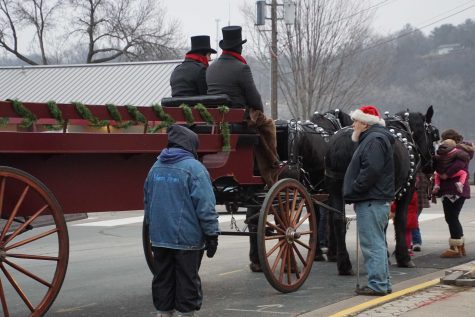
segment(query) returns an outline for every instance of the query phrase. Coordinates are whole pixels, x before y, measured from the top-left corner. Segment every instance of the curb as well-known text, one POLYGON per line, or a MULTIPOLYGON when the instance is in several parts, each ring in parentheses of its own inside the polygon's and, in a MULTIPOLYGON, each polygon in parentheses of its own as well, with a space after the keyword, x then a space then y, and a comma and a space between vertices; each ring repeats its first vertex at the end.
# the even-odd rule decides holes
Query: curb
POLYGON ((389 294, 366 302, 347 309, 341 311, 330 316, 331 317, 342 317, 357 313, 383 304, 394 300, 400 297, 416 292, 435 285, 439 284, 441 278, 437 278, 430 281, 423 283, 389 294))

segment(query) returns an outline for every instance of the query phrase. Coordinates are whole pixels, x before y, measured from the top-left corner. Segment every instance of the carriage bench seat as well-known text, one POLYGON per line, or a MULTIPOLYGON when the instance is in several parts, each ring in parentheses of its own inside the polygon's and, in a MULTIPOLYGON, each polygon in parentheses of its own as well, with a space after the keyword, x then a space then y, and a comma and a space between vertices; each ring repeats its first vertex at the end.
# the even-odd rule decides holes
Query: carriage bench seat
POLYGON ((228 95, 222 94, 215 95, 208 95, 188 96, 172 97, 168 97, 162 98, 161 103, 162 107, 178 107, 184 104, 190 106, 194 106, 198 104, 202 104, 208 107, 218 107, 224 105, 229 107, 234 108, 230 99, 228 95))

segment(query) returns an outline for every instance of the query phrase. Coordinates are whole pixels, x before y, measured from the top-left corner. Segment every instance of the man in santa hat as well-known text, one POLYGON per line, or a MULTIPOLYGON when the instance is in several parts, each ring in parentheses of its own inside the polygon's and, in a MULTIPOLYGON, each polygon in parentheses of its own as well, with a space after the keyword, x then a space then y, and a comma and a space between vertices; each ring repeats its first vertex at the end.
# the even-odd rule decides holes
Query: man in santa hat
POLYGON ((387 255, 387 248, 385 240, 385 229, 387 225, 390 208, 390 203, 394 198, 395 191, 394 176, 393 147, 395 140, 391 133, 384 127, 385 123, 376 107, 369 105, 360 108, 350 114, 353 121, 353 128, 352 141, 359 143, 344 177, 343 194, 346 202, 354 204, 354 209, 357 216, 357 228, 360 239, 360 244, 368 277, 368 285, 355 290, 357 294, 364 295, 382 296, 392 292, 391 287, 387 255))

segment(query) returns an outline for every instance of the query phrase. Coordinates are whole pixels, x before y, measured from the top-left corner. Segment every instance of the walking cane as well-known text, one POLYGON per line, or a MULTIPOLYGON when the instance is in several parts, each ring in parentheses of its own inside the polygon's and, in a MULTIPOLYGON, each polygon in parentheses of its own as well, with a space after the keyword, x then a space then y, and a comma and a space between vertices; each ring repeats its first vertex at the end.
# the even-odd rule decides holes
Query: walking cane
POLYGON ((356 257, 357 265, 356 284, 356 289, 359 289, 360 287, 360 270, 359 251, 359 238, 358 221, 356 217, 356 257))

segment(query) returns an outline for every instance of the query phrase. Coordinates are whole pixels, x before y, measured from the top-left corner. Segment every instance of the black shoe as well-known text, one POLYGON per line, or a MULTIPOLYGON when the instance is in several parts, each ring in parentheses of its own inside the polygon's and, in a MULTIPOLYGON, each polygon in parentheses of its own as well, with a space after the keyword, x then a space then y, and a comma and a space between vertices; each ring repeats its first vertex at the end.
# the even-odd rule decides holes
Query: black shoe
POLYGON ((419 244, 414 244, 413 249, 411 249, 415 252, 421 252, 421 245, 419 244))
POLYGON ((322 255, 324 254, 318 254, 316 255, 315 256, 314 261, 316 261, 321 262, 326 260, 324 256, 322 255))
POLYGON ((367 286, 360 288, 358 288, 355 290, 356 294, 366 296, 383 296, 387 295, 387 292, 379 292, 372 289, 367 286))
POLYGON ((249 267, 252 272, 262 272, 262 269, 259 263, 250 263, 249 267))

